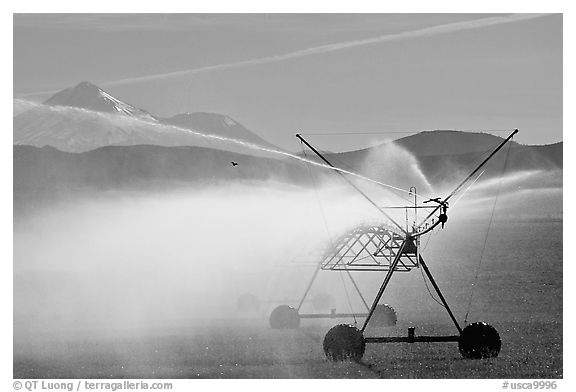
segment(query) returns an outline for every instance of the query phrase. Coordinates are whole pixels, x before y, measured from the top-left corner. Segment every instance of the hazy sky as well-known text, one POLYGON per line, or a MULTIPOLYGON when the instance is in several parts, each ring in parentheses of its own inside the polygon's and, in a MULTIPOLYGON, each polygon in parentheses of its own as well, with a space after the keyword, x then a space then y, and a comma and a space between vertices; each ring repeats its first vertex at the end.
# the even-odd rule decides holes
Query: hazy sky
MULTIPOLYGON (((358 132, 411 131, 427 129, 458 129, 473 130, 519 128, 521 132, 516 140, 522 143, 538 144, 562 141, 562 15, 404 14, 339 14, 133 15, 119 14, 97 15, 20 14, 14 16, 14 96, 38 100, 47 98, 50 91, 59 90, 87 80, 100 86, 115 96, 159 116, 169 116, 183 112, 207 111, 227 114, 273 143, 289 149, 297 149, 295 132, 358 132)), ((312 137, 320 147, 336 149, 375 141, 376 136, 361 135, 353 137, 312 137)))

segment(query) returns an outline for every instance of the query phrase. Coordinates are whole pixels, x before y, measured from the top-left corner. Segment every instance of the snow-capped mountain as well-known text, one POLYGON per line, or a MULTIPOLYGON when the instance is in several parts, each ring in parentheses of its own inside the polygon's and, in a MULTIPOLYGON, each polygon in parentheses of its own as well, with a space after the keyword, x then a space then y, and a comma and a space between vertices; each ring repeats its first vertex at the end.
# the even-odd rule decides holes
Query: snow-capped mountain
POLYGON ((120 100, 115 98, 111 95, 97 86, 89 82, 84 81, 73 87, 60 91, 44 102, 45 105, 56 106, 72 107, 107 113, 114 113, 121 114, 150 121, 155 121, 154 117, 144 110, 135 107, 120 100))
POLYGON ((229 117, 210 113, 191 113, 178 115, 161 121, 148 112, 120 100, 90 82, 83 82, 74 87, 60 91, 41 104, 32 105, 31 109, 20 112, 14 118, 14 145, 51 146, 66 152, 83 152, 110 145, 124 145, 197 146, 259 155, 263 155, 255 150, 248 150, 240 145, 211 138, 200 137, 197 133, 215 135, 260 145, 270 148, 276 148, 229 117))

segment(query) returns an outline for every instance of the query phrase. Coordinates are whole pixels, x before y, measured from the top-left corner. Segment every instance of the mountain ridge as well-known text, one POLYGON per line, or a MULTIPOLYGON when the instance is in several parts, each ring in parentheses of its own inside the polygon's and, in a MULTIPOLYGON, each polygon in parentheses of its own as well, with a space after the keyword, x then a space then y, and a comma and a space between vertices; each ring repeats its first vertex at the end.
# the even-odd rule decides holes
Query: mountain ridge
MULTIPOLYGON (((13 186, 15 210, 24 211, 31 206, 51 201, 69 198, 79 194, 93 195, 119 190, 165 190, 208 183, 212 184, 240 181, 276 181, 308 187, 330 178, 339 179, 331 170, 306 165, 293 159, 274 159, 194 146, 179 146, 173 147, 149 145, 131 146, 108 146, 82 153, 64 152, 53 147, 13 146, 13 186), (231 161, 237 162, 238 166, 232 167, 231 161)), ((452 186, 463 179, 473 168, 477 160, 477 155, 467 153, 448 157, 436 156, 414 157, 427 181, 436 186, 452 186)), ((559 165, 550 164, 549 154, 557 154, 562 151, 562 141, 551 150, 546 146, 511 148, 507 171, 562 170, 561 158, 559 165), (535 149, 525 158, 526 151, 535 149)), ((488 167, 483 179, 502 175, 505 155, 497 154, 493 163, 488 167)), ((362 174, 363 159, 357 159, 353 167, 345 167, 362 174)), ((403 186, 412 179, 408 177, 403 178, 401 170, 397 173, 402 184, 390 183, 403 186)))
MULTIPOLYGON (((62 151, 71 152, 85 152, 109 145, 135 145, 150 144, 170 146, 189 145, 203 146, 232 151, 246 149, 230 143, 215 145, 215 140, 207 140, 189 131, 233 139, 254 144, 259 144, 271 149, 280 149, 229 117, 220 114, 203 112, 185 113, 161 119, 145 111, 116 98, 90 82, 82 82, 75 86, 58 92, 41 104, 14 116, 14 126, 13 133, 15 145, 52 146, 62 151)), ((262 155, 267 153, 254 153, 262 155)))

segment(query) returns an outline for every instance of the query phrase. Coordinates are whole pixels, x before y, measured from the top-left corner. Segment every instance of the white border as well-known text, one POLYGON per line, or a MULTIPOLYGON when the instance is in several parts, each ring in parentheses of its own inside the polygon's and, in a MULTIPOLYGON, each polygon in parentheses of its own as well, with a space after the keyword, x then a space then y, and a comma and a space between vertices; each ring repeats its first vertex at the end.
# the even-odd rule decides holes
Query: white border
MULTIPOLYGON (((401 2, 380 2, 360 0, 350 1, 328 1, 295 0, 276 2, 260 0, 227 0, 179 1, 167 0, 148 2, 101 0, 88 3, 68 0, 28 1, 5 1, 2 6, 2 53, 12 53, 12 13, 97 12, 145 12, 149 13, 186 12, 204 13, 219 12, 241 13, 264 12, 390 12, 448 13, 459 12, 481 13, 536 12, 564 13, 564 129, 563 140, 570 147, 572 143, 574 101, 573 96, 574 78, 569 70, 575 70, 574 53, 574 15, 572 2, 549 0, 545 2, 489 0, 474 3, 442 0, 401 2)), ((3 103, 2 152, 0 166, 3 187, 2 202, 1 262, 3 263, 1 288, 3 321, 2 326, 2 346, 0 390, 12 390, 12 350, 7 349, 12 346, 12 148, 11 143, 12 91, 9 97, 7 92, 12 84, 12 58, 2 61, 4 84, 3 103)), ((501 390, 499 380, 352 380, 300 380, 277 382, 270 380, 263 381, 249 380, 245 381, 229 380, 219 382, 217 388, 240 390, 268 390, 272 387, 287 390, 299 388, 327 387, 338 390, 347 390, 351 388, 402 388, 417 389, 441 387, 444 391, 470 391, 501 390)), ((574 285, 566 285, 576 272, 565 246, 564 251, 564 298, 565 302, 563 324, 569 326, 573 325, 573 309, 570 305, 574 296, 574 285)), ((564 380, 559 380, 559 390, 566 390, 570 384, 574 386, 574 361, 571 355, 564 355, 564 380)), ((176 390, 199 389, 216 386, 210 381, 194 381, 172 380, 176 390)), ((565 220, 567 224, 564 231, 565 244, 569 244, 574 232, 570 223, 574 217, 574 209, 566 202, 565 220)), ((571 354, 574 344, 573 332, 568 327, 564 339, 564 353, 571 354)), ((572 201, 574 182, 567 176, 564 186, 565 192, 564 200, 572 201)), ((575 167, 573 154, 565 154, 564 171, 570 174, 575 167)))

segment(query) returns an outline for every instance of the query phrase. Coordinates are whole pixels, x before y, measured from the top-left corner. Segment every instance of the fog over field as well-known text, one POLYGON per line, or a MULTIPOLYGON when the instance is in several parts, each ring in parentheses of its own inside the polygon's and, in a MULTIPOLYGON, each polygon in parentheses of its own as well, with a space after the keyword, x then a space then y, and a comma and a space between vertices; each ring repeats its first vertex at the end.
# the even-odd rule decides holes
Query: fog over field
MULTIPOLYGON (((145 332, 151 327, 192 322, 202 323, 211 318, 237 317, 236 300, 242 293, 252 293, 263 299, 299 298, 313 268, 304 269, 290 268, 290 263, 298 257, 306 259, 309 266, 315 259, 305 254, 343 231, 363 223, 381 219, 377 211, 340 181, 334 179, 315 189, 274 182, 241 182, 170 191, 153 194, 141 192, 107 192, 96 198, 83 198, 53 205, 14 222, 15 322, 16 342, 60 337, 108 335, 145 332)), ((493 226, 497 228, 508 221, 562 220, 562 183, 560 174, 540 172, 511 173, 499 180, 479 180, 465 193, 458 196, 450 209, 447 229, 471 222, 476 222, 477 236, 468 236, 481 242, 488 227, 488 220, 499 192, 493 226)), ((340 296, 340 282, 328 280, 323 288, 340 296)), ((373 291, 379 279, 362 277, 367 291, 373 291)), ((379 199, 384 205, 399 201, 397 197, 385 198, 390 192, 382 191, 379 199)), ((394 216, 400 223, 404 224, 404 210, 394 216)), ((470 243, 470 252, 478 251, 478 244, 470 243)), ((453 231, 453 241, 459 241, 462 235, 453 231)), ((474 271, 469 271, 464 274, 471 280, 474 271)), ((434 260, 435 269, 443 260, 434 260)), ((348 306, 338 297, 341 306, 348 306)), ((415 171, 413 179, 422 174, 415 171)))

